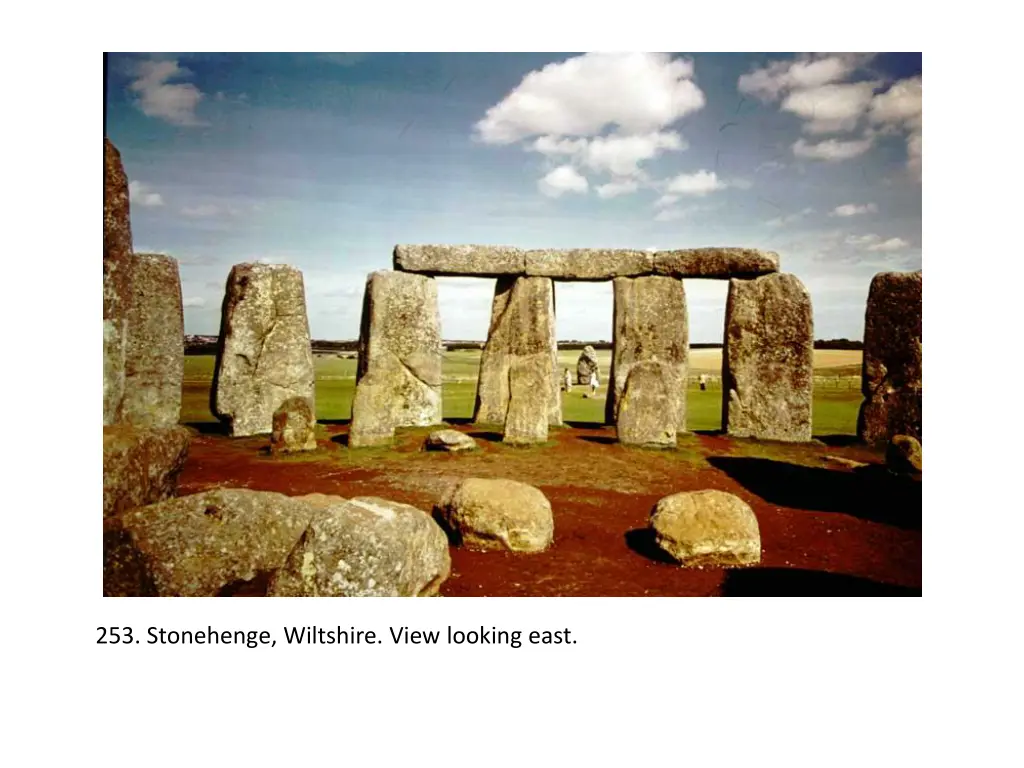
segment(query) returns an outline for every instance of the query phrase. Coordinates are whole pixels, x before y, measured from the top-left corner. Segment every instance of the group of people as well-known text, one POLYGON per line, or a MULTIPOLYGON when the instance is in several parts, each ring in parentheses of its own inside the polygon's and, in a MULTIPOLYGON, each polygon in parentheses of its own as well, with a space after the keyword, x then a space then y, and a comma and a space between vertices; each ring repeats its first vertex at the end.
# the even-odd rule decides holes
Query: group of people
MULTIPOLYGON (((590 378, 589 385, 591 389, 591 397, 595 396, 600 385, 597 369, 595 368, 592 372, 590 378)), ((573 378, 569 368, 564 368, 564 384, 563 389, 567 392, 572 392, 573 378)))

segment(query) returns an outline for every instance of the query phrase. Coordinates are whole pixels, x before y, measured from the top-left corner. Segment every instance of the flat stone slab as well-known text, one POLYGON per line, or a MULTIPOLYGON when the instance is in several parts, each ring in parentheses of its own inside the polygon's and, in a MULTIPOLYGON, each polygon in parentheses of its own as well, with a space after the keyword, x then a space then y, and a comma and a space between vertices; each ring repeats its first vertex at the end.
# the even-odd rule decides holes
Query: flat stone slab
POLYGON ((632 249, 521 249, 509 246, 467 245, 396 245, 394 252, 394 266, 395 270, 438 276, 490 277, 504 275, 549 277, 556 280, 575 281, 601 281, 615 278, 659 275, 713 279, 750 278, 779 271, 779 257, 777 253, 746 248, 716 247, 649 252, 632 249))
POLYGON ((431 432, 425 440, 425 449, 430 450, 456 452, 478 449, 476 441, 468 435, 453 429, 443 429, 431 432))

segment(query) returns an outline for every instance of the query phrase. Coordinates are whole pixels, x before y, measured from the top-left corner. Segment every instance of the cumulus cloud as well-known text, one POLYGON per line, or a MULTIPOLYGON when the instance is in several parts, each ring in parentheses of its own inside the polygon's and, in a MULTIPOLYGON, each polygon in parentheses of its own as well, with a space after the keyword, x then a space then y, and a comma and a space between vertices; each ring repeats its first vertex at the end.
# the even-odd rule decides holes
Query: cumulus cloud
POLYGON ((667 181, 667 194, 699 196, 704 196, 712 192, 726 188, 726 184, 712 171, 701 170, 691 174, 681 174, 667 181))
POLYGON ((785 93, 796 90, 817 88, 846 79, 872 58, 873 54, 805 54, 793 60, 775 61, 764 67, 755 69, 739 78, 738 87, 740 92, 766 102, 778 101, 785 93))
POLYGON ((617 180, 598 186, 596 190, 599 197, 603 199, 610 199, 622 195, 631 194, 638 190, 639 186, 636 180, 630 179, 624 179, 622 180, 617 180))
POLYGON ((191 76, 192 72, 179 66, 176 60, 149 60, 139 62, 136 72, 137 78, 129 85, 129 89, 138 95, 137 107, 148 116, 158 118, 175 125, 184 126, 193 126, 201 124, 195 113, 196 108, 204 94, 193 83, 173 83, 168 81, 181 79, 191 76))
POLYGON ((872 145, 873 139, 869 137, 864 139, 846 140, 829 139, 816 143, 809 143, 802 138, 797 140, 792 146, 793 151, 796 156, 810 159, 830 161, 840 161, 850 159, 866 152, 872 145))
POLYGON ((542 194, 556 199, 566 192, 573 193, 586 193, 589 187, 587 179, 576 171, 571 165, 563 165, 551 171, 537 183, 542 194))
POLYGON ((188 297, 183 300, 183 308, 202 308, 206 306, 206 300, 202 297, 188 297))
POLYGON ((797 115, 804 120, 803 131, 812 134, 832 133, 856 130, 860 120, 871 104, 877 82, 860 82, 847 84, 830 84, 812 88, 798 90, 789 94, 781 104, 781 109, 797 115))
POLYGON ((907 166, 910 171, 920 177, 922 149, 922 119, 923 115, 922 78, 916 77, 898 81, 886 92, 876 95, 872 102, 868 118, 883 131, 894 132, 907 134, 907 166))
POLYGON ((899 237, 895 237, 884 239, 876 234, 865 234, 863 235, 849 235, 845 240, 846 244, 873 252, 894 252, 903 250, 910 247, 910 243, 899 237))
POLYGON ((663 194, 655 203, 655 207, 666 207, 674 204, 680 200, 680 195, 674 194, 663 194))
POLYGON ((800 220, 813 213, 813 208, 808 207, 800 211, 783 216, 777 217, 766 222, 767 225, 775 227, 785 226, 800 220))
POLYGON ((873 203, 868 203, 863 205, 859 205, 850 203, 842 205, 836 207, 830 212, 829 216, 849 217, 877 212, 877 206, 873 203))
POLYGON ((129 184, 129 191, 130 201, 133 206, 148 207, 153 207, 162 206, 164 202, 160 193, 156 192, 148 185, 140 181, 133 180, 129 184))

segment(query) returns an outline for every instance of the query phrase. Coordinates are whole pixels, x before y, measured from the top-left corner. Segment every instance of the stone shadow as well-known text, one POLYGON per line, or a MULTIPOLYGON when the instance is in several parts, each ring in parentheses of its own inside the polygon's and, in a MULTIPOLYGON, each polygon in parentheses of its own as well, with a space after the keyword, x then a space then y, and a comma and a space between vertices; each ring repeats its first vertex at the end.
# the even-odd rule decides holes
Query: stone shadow
POLYGON ((613 445, 619 442, 617 438, 613 436, 595 435, 582 435, 577 438, 583 441, 606 445, 613 445))
POLYGON ((335 435, 330 438, 331 442, 338 444, 340 446, 347 448, 349 444, 349 435, 346 431, 346 433, 335 435))
POLYGON ((652 529, 645 527, 633 529, 627 532, 624 537, 627 547, 634 552, 652 561, 675 565, 679 565, 670 555, 657 545, 655 538, 655 533, 652 529))
POLYGON ((774 568, 748 568, 727 571, 722 587, 722 596, 795 597, 904 597, 922 596, 920 588, 888 584, 857 576, 802 569, 774 568))
POLYGON ((228 427, 226 423, 218 421, 212 422, 206 422, 192 422, 182 423, 182 426, 195 430, 201 434, 206 435, 228 435, 228 427))
POLYGON ((804 466, 771 459, 747 457, 714 456, 707 459, 709 463, 770 504, 814 511, 843 513, 866 520, 912 530, 921 530, 922 499, 921 482, 892 475, 884 466, 874 465, 852 471, 804 466))
POLYGON ((317 424, 328 426, 343 426, 351 424, 351 418, 346 418, 344 419, 317 419, 317 424))
POLYGON ((502 442, 503 438, 503 434, 499 432, 487 431, 475 431, 466 433, 470 438, 484 440, 490 442, 502 442))
POLYGON ((814 438, 830 447, 846 447, 864 444, 854 435, 842 434, 834 434, 832 435, 819 435, 814 438))

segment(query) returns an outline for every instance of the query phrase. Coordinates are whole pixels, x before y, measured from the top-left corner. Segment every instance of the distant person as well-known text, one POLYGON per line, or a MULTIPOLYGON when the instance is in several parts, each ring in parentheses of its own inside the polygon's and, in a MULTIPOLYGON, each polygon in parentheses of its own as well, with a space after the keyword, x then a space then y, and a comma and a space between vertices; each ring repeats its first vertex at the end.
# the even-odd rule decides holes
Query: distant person
POLYGON ((590 380, 591 394, 592 397, 596 396, 597 391, 599 387, 599 381, 598 374, 596 368, 592 371, 590 380))
POLYGON ((567 393, 572 391, 572 378, 571 373, 569 368, 564 368, 564 389, 567 393))
POLYGON ((706 390, 708 378, 707 375, 702 373, 699 377, 699 385, 701 392, 706 390))

